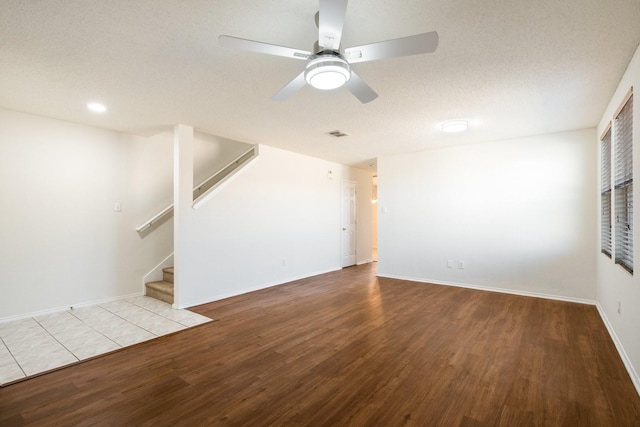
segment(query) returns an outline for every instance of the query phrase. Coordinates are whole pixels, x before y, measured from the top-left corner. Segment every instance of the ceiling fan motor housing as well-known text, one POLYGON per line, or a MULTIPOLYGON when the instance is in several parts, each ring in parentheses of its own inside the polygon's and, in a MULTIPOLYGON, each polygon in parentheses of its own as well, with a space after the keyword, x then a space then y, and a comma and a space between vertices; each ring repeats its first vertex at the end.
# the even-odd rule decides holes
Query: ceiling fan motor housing
POLYGON ((308 62, 305 71, 305 79, 307 83, 315 88, 323 90, 331 90, 342 86, 350 79, 351 75, 350 68, 348 62, 342 58, 340 54, 334 51, 319 52, 315 57, 308 62))

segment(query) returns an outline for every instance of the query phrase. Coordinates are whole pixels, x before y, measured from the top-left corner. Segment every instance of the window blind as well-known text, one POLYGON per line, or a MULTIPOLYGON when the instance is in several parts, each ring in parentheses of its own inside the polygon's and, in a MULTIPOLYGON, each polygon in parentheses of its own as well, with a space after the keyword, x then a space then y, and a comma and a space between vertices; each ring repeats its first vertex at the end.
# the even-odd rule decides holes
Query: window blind
POLYGON ((601 140, 601 251, 608 256, 612 257, 612 239, 611 192, 611 127, 601 140))
POLYGON ((615 119, 614 126, 615 160, 615 213, 616 217, 615 246, 615 261, 633 274, 633 161, 632 157, 633 109, 633 96, 632 94, 615 119))

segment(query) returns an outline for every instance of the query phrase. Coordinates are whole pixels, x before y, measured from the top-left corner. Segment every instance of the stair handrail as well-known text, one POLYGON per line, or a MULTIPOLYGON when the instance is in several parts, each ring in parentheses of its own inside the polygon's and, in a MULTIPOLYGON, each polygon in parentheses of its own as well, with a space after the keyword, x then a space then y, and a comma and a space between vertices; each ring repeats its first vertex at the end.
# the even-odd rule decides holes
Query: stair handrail
MULTIPOLYGON (((207 194, 215 185, 223 182, 225 178, 231 175, 231 173, 239 168, 257 155, 258 146, 254 145, 249 149, 245 151, 203 181, 193 189, 193 196, 200 192, 202 188, 206 186, 209 182, 215 181, 212 185, 196 198, 193 201, 194 203, 207 194), (253 155, 241 162, 240 160, 247 156, 249 153, 253 153, 253 155), (224 173, 224 176, 216 180, 217 177, 224 173)), ((136 228, 136 232, 140 233, 159 221, 166 216, 173 212, 174 208, 174 204, 173 203, 136 228)))
POLYGON ((136 232, 140 232, 151 226, 165 216, 172 212, 174 208, 174 204, 171 204, 140 226, 136 228, 136 232))
POLYGON ((203 181, 193 189, 193 200, 194 204, 207 193, 210 188, 219 183, 226 177, 236 170, 250 159, 257 154, 258 146, 255 145, 250 148, 229 162, 212 175, 203 181), (242 159, 252 152, 253 155, 241 162, 242 159), (196 193, 201 191, 202 187, 206 188, 196 198, 196 193), (209 188, 207 188, 208 183, 213 181, 209 188), (217 179, 219 175, 223 175, 221 178, 217 179))

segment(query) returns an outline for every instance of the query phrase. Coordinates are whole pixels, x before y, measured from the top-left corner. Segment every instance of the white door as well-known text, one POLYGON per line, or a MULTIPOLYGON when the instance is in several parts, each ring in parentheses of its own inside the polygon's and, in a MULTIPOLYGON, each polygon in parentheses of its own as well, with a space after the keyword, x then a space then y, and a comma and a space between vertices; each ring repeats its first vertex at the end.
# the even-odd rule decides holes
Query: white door
POLYGON ((342 267, 352 266, 356 264, 356 207, 357 183, 350 181, 343 181, 342 186, 342 259, 342 267))

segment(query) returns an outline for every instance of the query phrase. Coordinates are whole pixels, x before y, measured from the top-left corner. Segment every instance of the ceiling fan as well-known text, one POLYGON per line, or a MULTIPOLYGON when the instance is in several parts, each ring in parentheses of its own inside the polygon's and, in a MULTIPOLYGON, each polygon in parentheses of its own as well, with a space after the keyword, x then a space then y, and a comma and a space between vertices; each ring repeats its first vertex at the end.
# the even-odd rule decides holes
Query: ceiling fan
POLYGON ((272 100, 283 101, 307 84, 318 89, 329 90, 344 86, 363 103, 367 103, 377 98, 378 94, 361 79, 351 68, 351 64, 395 57, 434 52, 438 46, 439 38, 436 31, 406 37, 342 49, 341 44, 342 31, 345 19, 347 0, 319 0, 319 9, 316 20, 319 31, 318 40, 314 47, 314 53, 307 51, 224 35, 219 36, 220 44, 227 47, 308 61, 305 69, 273 96, 272 100))

